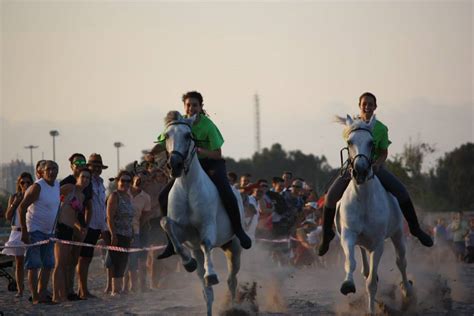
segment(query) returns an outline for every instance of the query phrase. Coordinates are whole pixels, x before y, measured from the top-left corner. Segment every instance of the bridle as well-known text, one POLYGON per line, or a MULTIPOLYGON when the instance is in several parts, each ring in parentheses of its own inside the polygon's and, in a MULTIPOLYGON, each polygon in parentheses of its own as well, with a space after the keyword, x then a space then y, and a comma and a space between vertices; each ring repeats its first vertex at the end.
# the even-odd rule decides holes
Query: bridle
MULTIPOLYGON (((346 174, 350 170, 354 170, 354 163, 357 158, 361 157, 366 159, 369 165, 368 169, 372 169, 373 162, 371 158, 364 154, 358 154, 353 157, 350 156, 349 147, 345 147, 340 150, 341 167, 340 172, 341 176, 346 174), (343 155, 344 151, 347 151, 348 158, 344 162, 343 159, 343 155)), ((353 129, 347 134, 349 135, 356 131, 360 130, 365 131, 369 133, 372 138, 373 136, 372 132, 370 129, 363 127, 358 127, 353 129)), ((372 179, 374 175, 372 175, 368 180, 372 179)), ((351 174, 351 179, 352 177, 352 172, 348 173, 351 174)))
MULTIPOLYGON (((196 141, 195 140, 192 134, 187 147, 188 148, 185 154, 182 153, 178 151, 174 150, 169 153, 166 150, 167 159, 168 163, 168 167, 170 167, 169 162, 169 160, 172 155, 176 155, 180 157, 183 161, 183 170, 186 175, 188 173, 190 164, 195 155, 197 151, 196 141), (190 150, 190 148, 191 142, 193 146, 191 150, 191 154, 189 154, 190 150)), ((168 124, 167 127, 174 125, 185 125, 191 129, 191 127, 188 123, 181 121, 175 121, 168 124)))

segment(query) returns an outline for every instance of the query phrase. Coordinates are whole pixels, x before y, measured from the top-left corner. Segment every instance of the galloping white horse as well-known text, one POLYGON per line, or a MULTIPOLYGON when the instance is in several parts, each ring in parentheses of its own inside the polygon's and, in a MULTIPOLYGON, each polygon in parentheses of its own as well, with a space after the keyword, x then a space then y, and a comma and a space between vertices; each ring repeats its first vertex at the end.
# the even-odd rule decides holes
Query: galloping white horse
POLYGON ((404 298, 412 296, 413 292, 412 286, 406 275, 406 246, 402 228, 402 214, 396 198, 386 191, 377 177, 373 174, 371 159, 371 152, 373 147, 372 130, 376 122, 375 114, 368 124, 361 120, 351 118, 348 114, 346 119, 338 117, 338 121, 346 126, 344 133, 347 139, 351 172, 351 180, 338 205, 338 213, 336 219, 336 226, 341 235, 341 243, 346 257, 345 264, 346 276, 340 290, 345 295, 356 291, 353 276, 356 265, 355 256, 355 245, 360 247, 363 260, 362 273, 366 279, 366 289, 368 296, 368 312, 373 315, 375 311, 375 297, 378 279, 377 273, 378 265, 384 249, 384 240, 390 237, 395 248, 397 265, 402 275, 401 289, 404 298), (370 256, 370 264, 368 263, 366 251, 370 256))
POLYGON ((212 286, 218 283, 217 275, 214 269, 210 251, 216 247, 220 247, 224 250, 227 260, 229 275, 227 280, 232 299, 235 299, 237 280, 236 276, 240 268, 240 261, 241 247, 233 232, 227 213, 221 201, 216 187, 202 168, 196 155, 196 146, 192 137, 191 128, 196 116, 187 119, 183 118, 176 110, 167 114, 165 135, 167 152, 172 176, 176 179, 169 194, 168 205, 168 215, 161 220, 161 225, 168 235, 187 272, 193 272, 196 268, 203 285, 203 293, 207 306, 207 314, 212 316, 212 306, 214 298, 212 286), (182 246, 183 242, 191 251, 192 257, 186 248, 182 246))

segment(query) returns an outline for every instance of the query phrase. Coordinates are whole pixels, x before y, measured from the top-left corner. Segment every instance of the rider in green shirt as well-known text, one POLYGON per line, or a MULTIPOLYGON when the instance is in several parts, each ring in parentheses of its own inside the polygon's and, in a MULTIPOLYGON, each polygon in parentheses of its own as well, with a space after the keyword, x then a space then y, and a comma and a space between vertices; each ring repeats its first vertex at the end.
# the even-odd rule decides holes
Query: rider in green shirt
MULTIPOLYGON (((196 142, 198 158, 202 167, 213 183, 215 184, 225 208, 228 214, 235 234, 240 241, 241 246, 246 249, 251 248, 251 240, 242 228, 240 212, 236 198, 228 181, 225 161, 222 157, 221 148, 224 142, 224 140, 218 128, 206 114, 203 108, 203 96, 198 92, 192 91, 183 95, 182 100, 184 104, 186 116, 190 117, 194 115, 198 116, 191 127, 193 136, 196 142)), ((159 199, 161 209, 163 216, 167 216, 168 195, 175 181, 171 180, 165 187, 160 194, 159 199)), ((169 241, 166 250, 157 258, 165 258, 174 254, 174 248, 169 241)), ((163 143, 165 136, 161 134, 158 138, 158 144, 163 143)))
MULTIPOLYGON (((388 155, 388 147, 390 143, 388 136, 388 128, 383 124, 378 119, 372 131, 374 144, 374 150, 372 154, 372 159, 373 163, 372 168, 374 172, 386 190, 393 194, 398 201, 403 214, 408 223, 411 234, 417 237, 424 246, 431 247, 433 244, 432 238, 420 228, 416 213, 410 197, 404 185, 389 171, 384 167, 384 163, 388 155)), ((318 255, 322 256, 328 251, 330 242, 334 237, 333 226, 336 206, 350 182, 350 175, 348 171, 346 173, 338 176, 332 184, 326 195, 323 213, 323 236, 318 255)), ((377 107, 376 98, 372 93, 366 92, 359 98, 360 118, 368 123, 377 107)))

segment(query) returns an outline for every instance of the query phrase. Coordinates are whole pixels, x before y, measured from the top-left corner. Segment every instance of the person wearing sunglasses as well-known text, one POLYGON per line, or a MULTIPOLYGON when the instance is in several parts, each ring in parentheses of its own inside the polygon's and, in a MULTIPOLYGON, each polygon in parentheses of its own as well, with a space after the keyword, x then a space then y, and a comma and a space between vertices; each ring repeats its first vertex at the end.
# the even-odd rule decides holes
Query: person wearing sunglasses
MULTIPOLYGON (((11 222, 11 231, 9 239, 5 245, 8 246, 21 246, 25 244, 21 240, 21 230, 20 217, 18 213, 18 207, 23 198, 26 191, 33 183, 33 179, 30 173, 24 172, 17 178, 16 189, 16 193, 9 197, 7 209, 5 213, 6 219, 11 222)), ((15 258, 15 273, 17 288, 17 292, 16 297, 22 297, 24 289, 24 258, 25 248, 18 247, 20 248, 3 248, 2 254, 16 257, 15 258)))
MULTIPOLYGON (((129 248, 133 235, 133 227, 134 209, 130 192, 131 183, 133 178, 132 174, 125 170, 121 170, 115 179, 117 182, 117 189, 111 193, 107 201, 107 224, 110 235, 111 242, 111 246, 115 246, 129 248)), ((110 271, 111 283, 111 296, 115 296, 120 294, 123 288, 123 279, 128 259, 128 253, 109 250, 106 258, 107 267, 110 271)))
MULTIPOLYGON (((78 177, 82 169, 86 168, 86 159, 84 155, 80 153, 73 153, 69 158, 70 166, 72 174, 60 181, 61 189, 65 185, 75 185, 78 177)), ((80 299, 79 297, 74 291, 74 281, 75 271, 79 258, 81 247, 73 247, 71 251, 71 259, 72 261, 67 272, 67 298, 72 301, 80 299)), ((90 219, 90 214, 92 207, 92 184, 90 180, 88 185, 82 189, 82 193, 84 194, 83 205, 80 212, 77 212, 77 218, 82 227, 87 227, 86 218, 86 213, 88 214, 87 218, 90 219)), ((85 238, 80 234, 75 233, 73 236, 73 241, 78 241, 82 242, 85 238)))

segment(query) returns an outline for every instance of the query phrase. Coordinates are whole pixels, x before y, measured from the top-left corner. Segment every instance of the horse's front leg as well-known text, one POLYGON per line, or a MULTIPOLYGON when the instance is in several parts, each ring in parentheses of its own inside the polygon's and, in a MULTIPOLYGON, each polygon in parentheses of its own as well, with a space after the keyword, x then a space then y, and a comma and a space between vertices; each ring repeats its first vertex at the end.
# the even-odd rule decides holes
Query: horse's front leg
POLYGON ((345 268, 346 276, 340 290, 342 294, 346 295, 349 293, 355 293, 356 291, 355 285, 353 279, 353 274, 355 270, 356 266, 355 255, 355 243, 357 236, 357 234, 344 228, 343 227, 341 237, 341 245, 344 251, 345 255, 345 268))
POLYGON ((377 275, 378 267, 383 251, 384 247, 383 240, 375 249, 375 250, 370 253, 370 267, 369 276, 366 281, 366 288, 368 296, 368 313, 374 316, 375 312, 375 297, 377 290, 377 286, 378 280, 377 275))
POLYGON ((205 271, 204 266, 204 256, 201 250, 199 249, 197 250, 193 250, 193 255, 195 259, 196 257, 197 263, 197 273, 202 283, 203 289, 203 296, 206 302, 207 311, 207 315, 210 316, 212 315, 212 307, 214 299, 214 295, 213 290, 211 286, 207 286, 205 281, 204 278, 205 271))
POLYGON ((182 263, 185 268, 188 272, 192 272, 196 269, 197 265, 196 260, 192 258, 186 249, 182 245, 178 237, 177 232, 179 228, 176 222, 166 216, 161 219, 160 223, 164 231, 166 232, 172 243, 176 253, 181 257, 182 263))
POLYGON ((217 275, 214 269, 211 253, 212 248, 215 246, 216 238, 216 225, 215 221, 213 222, 204 224, 200 230, 201 234, 201 249, 204 254, 204 265, 205 271, 204 279, 206 283, 206 286, 210 286, 218 284, 219 282, 217 275))
POLYGON ((395 249, 396 255, 396 263, 398 267, 402 277, 402 281, 401 285, 403 298, 407 298, 413 296, 413 290, 412 283, 408 280, 406 272, 407 263, 406 256, 406 245, 403 233, 400 229, 398 232, 394 234, 391 238, 395 249))
POLYGON ((237 280, 237 274, 240 269, 240 258, 242 249, 241 248, 238 239, 234 237, 231 242, 224 247, 222 247, 225 253, 227 260, 228 273, 228 277, 227 281, 232 303, 235 303, 237 285, 238 281, 237 280))

